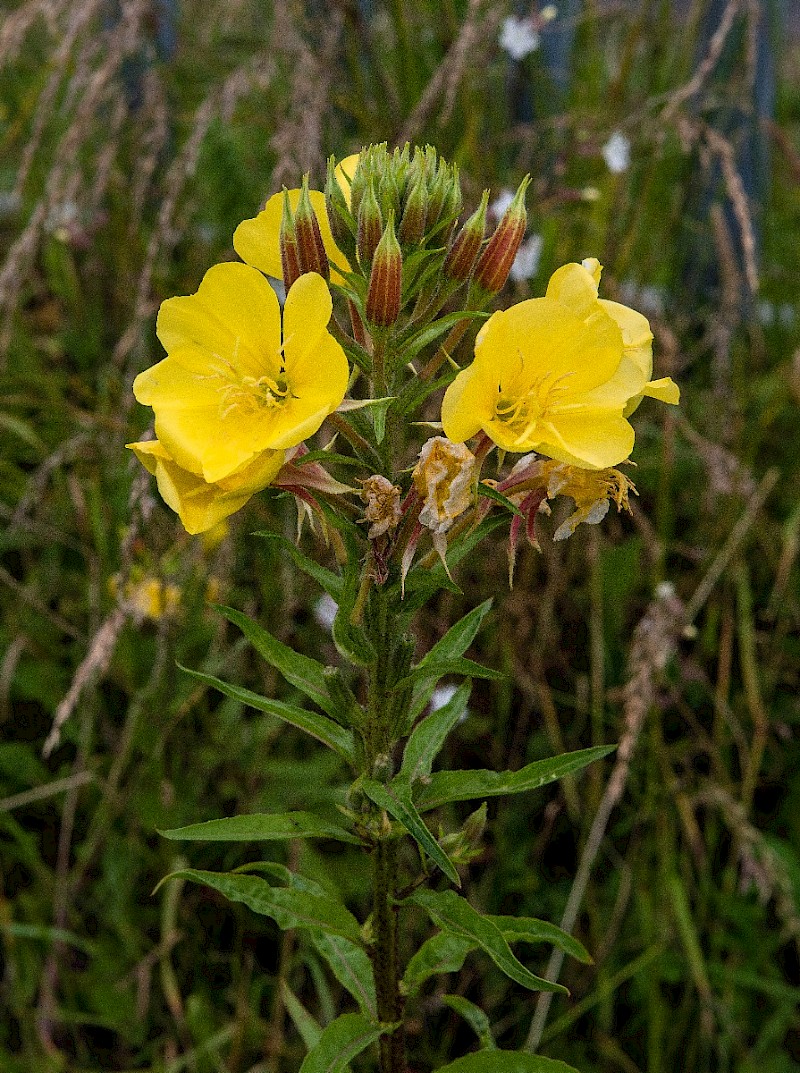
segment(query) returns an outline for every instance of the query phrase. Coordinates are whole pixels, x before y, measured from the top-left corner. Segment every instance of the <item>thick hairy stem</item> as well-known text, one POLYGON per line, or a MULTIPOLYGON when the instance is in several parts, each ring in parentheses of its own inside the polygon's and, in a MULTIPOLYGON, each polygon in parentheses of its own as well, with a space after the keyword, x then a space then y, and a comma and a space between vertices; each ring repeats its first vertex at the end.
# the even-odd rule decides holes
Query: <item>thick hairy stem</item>
MULTIPOLYGON (((394 843, 383 840, 375 849, 373 867, 374 897, 373 915, 374 943, 373 964, 375 979, 378 1014, 381 1021, 390 1023, 400 1021, 402 1017, 402 1001, 399 991, 399 972, 397 930, 397 917, 393 905, 396 868, 394 843)), ((402 1025, 392 1033, 380 1039, 381 1073, 405 1073, 404 1035, 402 1025)))

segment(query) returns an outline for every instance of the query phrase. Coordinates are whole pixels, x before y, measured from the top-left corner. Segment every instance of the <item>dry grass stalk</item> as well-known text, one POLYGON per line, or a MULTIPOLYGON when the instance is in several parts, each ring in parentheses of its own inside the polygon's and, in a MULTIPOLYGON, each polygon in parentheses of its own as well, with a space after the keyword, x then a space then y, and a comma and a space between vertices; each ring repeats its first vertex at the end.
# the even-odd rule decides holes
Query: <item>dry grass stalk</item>
POLYGON ((681 105, 699 93, 703 88, 707 79, 718 63, 736 16, 742 8, 742 0, 729 0, 720 20, 719 24, 709 43, 708 51, 687 83, 672 94, 661 115, 662 121, 666 123, 673 119, 681 105))
MULTIPOLYGON (((654 704, 658 679, 675 651, 685 620, 684 607, 669 583, 663 583, 634 631, 629 663, 630 675, 624 691, 623 710, 624 716, 622 732, 612 771, 590 829, 560 925, 563 930, 572 932, 582 903, 594 863, 601 846, 612 811, 620 801, 627 782, 632 758, 647 714, 654 704)), ((540 992, 524 1049, 534 1053, 540 1044, 553 993, 540 992)), ((554 949, 543 976, 552 981, 558 980, 565 956, 563 951, 554 949)))

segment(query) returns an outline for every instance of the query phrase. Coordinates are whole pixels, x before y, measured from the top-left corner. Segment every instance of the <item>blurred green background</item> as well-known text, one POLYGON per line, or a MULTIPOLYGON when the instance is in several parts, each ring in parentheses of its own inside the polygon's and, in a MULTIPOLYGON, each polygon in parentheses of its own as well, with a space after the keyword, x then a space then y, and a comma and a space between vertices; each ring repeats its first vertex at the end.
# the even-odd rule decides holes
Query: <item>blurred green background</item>
MULTIPOLYGON (((468 212, 488 186, 494 200, 530 171, 528 253, 497 305, 543 293, 549 273, 562 263, 596 255, 605 265, 603 292, 648 314, 656 337, 656 376, 673 375, 684 392, 679 411, 644 404, 638 412, 634 512, 520 556, 510 592, 503 538, 459 569, 463 597, 446 594, 417 624, 425 646, 471 605, 496 594, 496 610, 476 643, 476 657, 510 672, 514 684, 479 683, 445 766, 512 768, 552 753, 621 739, 627 680, 646 672, 654 692, 623 791, 594 863, 575 929, 595 963, 564 965, 571 997, 553 1000, 540 1051, 590 1073, 800 1071, 800 590, 800 323, 800 29, 796 5, 762 0, 566 0, 551 6, 470 0, 285 0, 28 0, 5 2, 0 17, 0 883, 0 1068, 3 1072, 151 1070, 160 1073, 290 1073, 303 1061, 297 1001, 323 1023, 351 1006, 305 941, 199 887, 152 889, 180 860, 155 829, 238 812, 322 808, 345 776, 335 760, 275 721, 208 692, 177 669, 180 662, 291 700, 291 695, 208 605, 216 599, 257 615, 286 642, 335 663, 324 604, 273 543, 247 536, 259 529, 295 534, 294 505, 268 491, 210 540, 187 537, 122 445, 143 433, 149 416, 131 398, 132 377, 159 357, 154 318, 162 298, 192 292, 211 263, 232 257, 233 227, 306 169, 320 187, 327 155, 343 156, 372 141, 432 143, 460 167, 468 212), (663 582, 693 611, 693 629, 631 652, 634 633, 663 582)), ((467 893, 483 910, 560 919, 615 757, 580 777, 525 797, 491 803, 486 852, 469 870, 467 893)), ((499 1046, 523 1046, 535 1000, 475 957, 447 987, 486 1008, 499 1046)), ((410 1025, 411 1073, 427 1071, 475 1047, 474 1033, 441 999, 445 985, 427 992, 410 1025)), ((364 866, 341 846, 304 844, 266 854, 312 873, 363 910, 364 866)), ((226 869, 253 858, 259 847, 189 846, 193 866, 226 869)), ((529 949, 531 970, 544 971, 547 951, 529 949)), ((306 532, 306 551, 329 554, 306 532)))

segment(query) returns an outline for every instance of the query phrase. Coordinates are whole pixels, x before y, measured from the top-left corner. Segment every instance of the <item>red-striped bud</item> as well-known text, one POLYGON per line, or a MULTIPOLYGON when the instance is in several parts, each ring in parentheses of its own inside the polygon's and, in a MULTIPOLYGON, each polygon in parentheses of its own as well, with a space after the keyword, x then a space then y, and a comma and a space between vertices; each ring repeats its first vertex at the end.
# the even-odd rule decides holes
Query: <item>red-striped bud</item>
POLYGON ((395 323, 399 314, 401 301, 402 261, 401 248, 395 235, 393 214, 390 214, 388 223, 375 251, 370 276, 365 311, 368 322, 379 327, 388 327, 395 323))
POLYGON ((444 275, 453 281, 462 282, 469 277, 479 253, 484 236, 489 193, 487 189, 483 194, 479 207, 468 219, 454 239, 447 253, 443 268, 444 275))
POLYGON ((382 236, 383 230, 383 221, 379 204, 373 188, 370 183, 362 199, 358 215, 357 244, 358 258, 362 266, 368 265, 374 255, 382 236))
POLYGON ((283 211, 280 234, 280 249, 283 280, 287 291, 299 277, 302 273, 295 226, 287 190, 284 186, 283 193, 283 211))
POLYGON ((418 179, 411 188, 407 198, 399 228, 399 238, 402 243, 407 246, 415 245, 420 242, 425 232, 428 201, 427 191, 423 179, 418 179))
POLYGON ((527 214, 524 202, 526 190, 530 182, 530 176, 526 176, 520 185, 511 204, 501 219, 497 227, 480 256, 474 272, 474 283, 488 294, 494 294, 500 291, 505 283, 527 227, 527 214))
POLYGON ((309 197, 308 182, 308 175, 303 176, 300 200, 295 214, 294 223, 302 273, 314 272, 328 279, 330 274, 329 263, 323 242, 318 221, 309 197))

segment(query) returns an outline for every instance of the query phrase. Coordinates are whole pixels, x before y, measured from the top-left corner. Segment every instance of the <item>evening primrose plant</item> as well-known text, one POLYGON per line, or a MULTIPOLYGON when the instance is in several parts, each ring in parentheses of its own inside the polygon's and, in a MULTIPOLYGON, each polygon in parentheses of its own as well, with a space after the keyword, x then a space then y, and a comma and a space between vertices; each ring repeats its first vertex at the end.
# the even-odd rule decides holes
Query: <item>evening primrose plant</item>
MULTIPOLYGON (((430 147, 390 151, 383 144, 329 165, 325 193, 302 186, 272 195, 261 213, 237 227, 233 244, 243 262, 212 266, 194 295, 164 301, 156 328, 167 357, 135 379, 136 399, 153 408, 155 438, 130 445, 190 534, 209 531, 266 487, 291 497, 322 538, 316 559, 277 533, 293 563, 320 585, 337 608, 331 631, 341 661, 334 668, 285 646, 264 626, 231 607, 221 610, 266 661, 309 701, 306 708, 265 697, 201 672, 188 672, 220 693, 300 728, 340 757, 342 774, 336 821, 308 812, 217 818, 165 833, 168 838, 201 841, 336 840, 371 860, 372 890, 368 913, 362 918, 314 879, 273 862, 257 862, 226 874, 185 868, 174 875, 209 887, 290 929, 301 929, 355 1005, 323 1027, 305 1014, 301 1024, 308 1051, 301 1072, 344 1071, 355 1057, 374 1048, 381 1073, 406 1073, 405 1023, 433 975, 457 972, 470 952, 479 951, 521 988, 563 992, 562 986, 533 974, 511 948, 514 943, 550 943, 579 958, 589 957, 575 939, 539 919, 481 915, 460 891, 462 868, 480 855, 488 797, 530 791, 576 771, 610 751, 596 747, 531 763, 517 771, 433 770, 442 743, 466 716, 471 679, 501 676, 465 656, 492 602, 473 608, 427 652, 417 651, 413 616, 442 590, 457 591, 458 564, 496 530, 507 529, 510 572, 521 537, 537 546, 542 517, 555 497, 570 497, 576 508, 553 535, 563 540, 582 523, 598 523, 613 503, 622 510, 634 486, 617 466, 628 460, 635 439, 629 416, 645 395, 676 404, 679 390, 669 379, 652 379, 652 333, 640 313, 599 297, 601 266, 593 258, 555 272, 544 295, 489 315, 486 309, 505 283, 526 229, 525 179, 493 234, 485 236, 488 193, 463 223, 459 173, 430 147), (445 829, 430 815, 451 802, 478 804, 460 829, 445 829), (431 937, 412 950, 404 921, 411 913, 429 921, 431 937), (473 359, 460 370, 451 356, 466 334, 477 329, 473 359), (430 704, 436 686, 445 677, 463 680, 442 707, 430 704), (283 282, 283 311, 268 276, 283 282)), ((494 1049, 483 1032, 483 1049, 441 1067, 453 1073, 565 1071, 568 1067, 536 1055, 494 1049)), ((486 1016, 455 996, 452 1005, 475 1027, 486 1016)))

